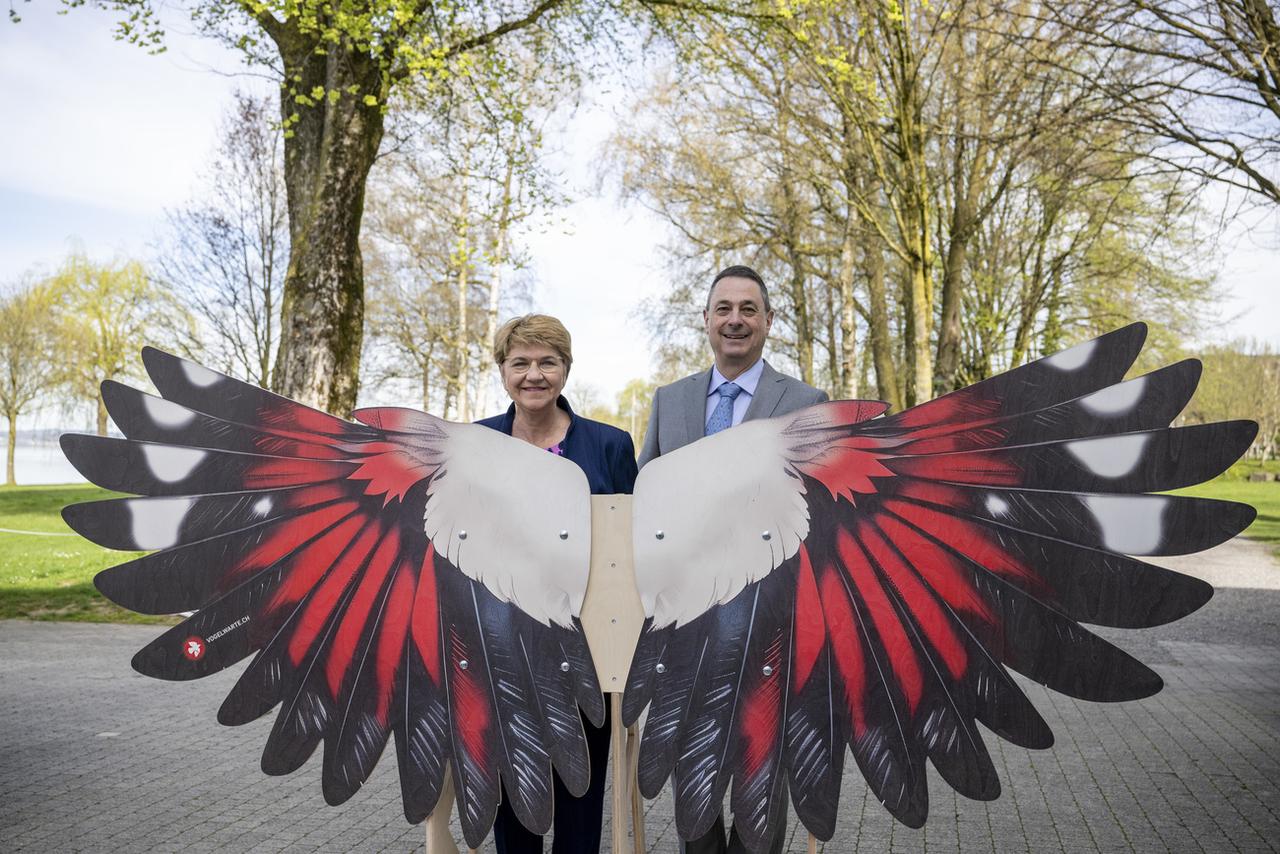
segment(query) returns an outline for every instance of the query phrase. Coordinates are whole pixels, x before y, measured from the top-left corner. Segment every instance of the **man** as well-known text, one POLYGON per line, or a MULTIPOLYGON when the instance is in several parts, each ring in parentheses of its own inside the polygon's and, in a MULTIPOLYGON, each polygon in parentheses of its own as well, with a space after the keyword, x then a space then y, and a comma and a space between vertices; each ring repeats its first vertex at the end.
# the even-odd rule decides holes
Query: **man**
POLYGON ((829 399, 826 393, 776 371, 761 356, 774 317, 764 282, 752 268, 736 264, 721 271, 712 282, 704 312, 704 323, 715 361, 711 368, 658 389, 654 397, 644 444, 639 457, 639 466, 709 434, 708 424, 719 407, 722 416, 712 425, 712 433, 722 428, 724 413, 728 409, 730 427, 747 420, 784 415, 829 399))
MULTIPOLYGON (((749 267, 735 264, 718 273, 711 284, 704 313, 704 324, 715 361, 711 368, 656 390, 639 465, 710 434, 751 419, 779 416, 828 400, 828 394, 776 371, 761 358, 773 317, 766 286, 759 274, 749 267)), ((727 847, 723 818, 719 816, 709 833, 682 846, 686 854, 708 854, 745 850, 735 831, 727 847)), ((781 852, 786 832, 782 826, 770 847, 771 852, 781 852)))

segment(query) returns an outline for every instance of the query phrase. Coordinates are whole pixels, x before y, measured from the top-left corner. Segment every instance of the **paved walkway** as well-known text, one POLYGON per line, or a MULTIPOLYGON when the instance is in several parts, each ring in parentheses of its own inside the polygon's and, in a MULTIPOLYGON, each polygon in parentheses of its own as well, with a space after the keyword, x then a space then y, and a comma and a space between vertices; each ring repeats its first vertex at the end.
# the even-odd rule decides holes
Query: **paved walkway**
MULTIPOLYGON (((1179 623, 1140 633, 1108 630, 1106 634, 1155 667, 1168 683, 1162 693, 1145 701, 1110 706, 1075 701, 1030 685, 1028 692, 1057 734, 1058 744, 1049 751, 1028 751, 987 738, 1006 790, 995 803, 977 803, 958 797, 931 772, 931 816, 924 830, 909 830, 890 819, 854 774, 846 775, 840 825, 829 852, 1028 851, 1269 851, 1280 846, 1280 568, 1265 548, 1237 540, 1210 554, 1177 561, 1180 569, 1204 575, 1222 588, 1205 608, 1179 623)), ((158 633, 157 627, 0 621, 0 851, 410 851, 422 848, 422 828, 408 825, 401 814, 393 754, 386 754, 368 785, 343 807, 327 808, 320 793, 318 756, 291 777, 267 778, 257 766, 272 716, 235 730, 217 725, 214 712, 236 677, 230 672, 193 683, 165 683, 138 676, 128 666, 130 655, 158 633)), ((677 850, 668 795, 649 803, 646 825, 650 851, 677 850)), ((793 827, 789 851, 805 851, 804 829, 793 827)))

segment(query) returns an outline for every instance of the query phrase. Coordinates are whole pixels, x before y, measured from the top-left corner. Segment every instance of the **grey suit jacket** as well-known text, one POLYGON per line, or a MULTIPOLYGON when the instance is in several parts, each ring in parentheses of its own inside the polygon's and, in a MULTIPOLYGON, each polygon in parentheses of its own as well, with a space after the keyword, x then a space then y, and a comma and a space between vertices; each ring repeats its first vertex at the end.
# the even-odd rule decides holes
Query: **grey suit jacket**
MULTIPOLYGON (((675 450, 704 436, 707 391, 711 373, 709 369, 659 388, 655 393, 646 434, 639 460, 641 468, 652 459, 675 450)), ((779 416, 828 400, 826 393, 774 370, 766 361, 756 391, 744 416, 744 421, 779 416)))

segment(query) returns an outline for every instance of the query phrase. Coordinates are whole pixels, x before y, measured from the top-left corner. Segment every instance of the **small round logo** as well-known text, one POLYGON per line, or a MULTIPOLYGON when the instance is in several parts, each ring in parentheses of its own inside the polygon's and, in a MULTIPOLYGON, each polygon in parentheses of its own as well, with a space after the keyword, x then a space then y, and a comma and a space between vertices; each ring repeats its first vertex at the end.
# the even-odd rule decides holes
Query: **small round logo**
POLYGON ((189 660, 194 661, 198 661, 202 659, 206 652, 206 643, 203 638, 192 636, 186 639, 183 644, 183 654, 189 660))

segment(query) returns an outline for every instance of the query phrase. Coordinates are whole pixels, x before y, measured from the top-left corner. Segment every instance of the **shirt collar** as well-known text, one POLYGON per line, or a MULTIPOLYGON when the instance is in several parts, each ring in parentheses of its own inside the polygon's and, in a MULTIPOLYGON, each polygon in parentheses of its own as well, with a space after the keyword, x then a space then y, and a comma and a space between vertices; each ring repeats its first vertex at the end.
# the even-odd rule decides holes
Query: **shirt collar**
MULTIPOLYGON (((762 357, 752 366, 732 381, 737 385, 749 396, 753 396, 763 373, 764 361, 762 357)), ((714 394, 723 383, 729 382, 713 363, 707 396, 714 394)))

